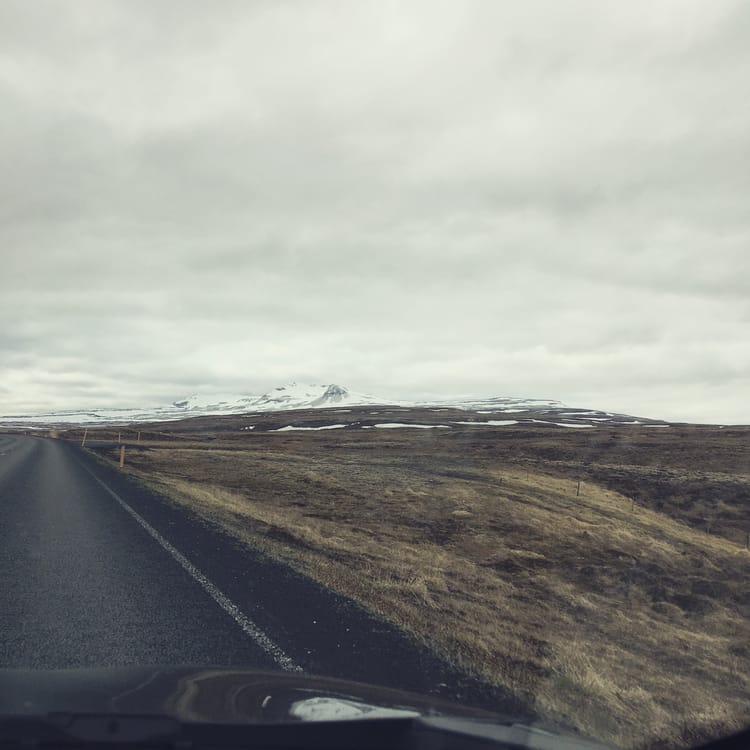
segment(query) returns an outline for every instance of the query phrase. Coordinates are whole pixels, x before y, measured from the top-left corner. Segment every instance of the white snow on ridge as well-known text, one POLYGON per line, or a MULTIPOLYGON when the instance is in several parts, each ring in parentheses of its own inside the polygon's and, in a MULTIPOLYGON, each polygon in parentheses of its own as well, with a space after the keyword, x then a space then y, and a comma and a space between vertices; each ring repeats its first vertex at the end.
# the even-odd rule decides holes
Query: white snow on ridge
POLYGON ((437 408, 442 407, 472 411, 484 410, 488 413, 501 412, 508 412, 537 411, 545 409, 560 409, 565 407, 560 401, 541 399, 531 399, 496 397, 487 398, 465 397, 458 397, 454 399, 445 399, 424 402, 420 401, 412 402, 412 406, 437 408))
POLYGON ((152 410, 120 409, 109 409, 90 411, 71 411, 51 412, 28 415, 10 415, 0 416, 0 424, 13 427, 37 426, 41 428, 51 426, 91 425, 98 424, 122 425, 140 422, 152 422, 165 421, 169 419, 179 419, 179 416, 170 416, 172 412, 157 407, 152 410))
POLYGON ((381 423, 373 425, 376 428, 384 429, 405 428, 432 429, 438 428, 450 429, 450 425, 431 425, 408 423, 381 423))
POLYGON ((367 394, 352 393, 344 387, 335 384, 309 385, 301 385, 294 382, 283 386, 279 386, 259 396, 224 395, 220 396, 199 396, 195 395, 181 401, 173 402, 172 407, 188 413, 217 414, 253 411, 264 412, 282 410, 318 408, 341 405, 341 406, 375 404, 384 403, 380 400, 367 394))
POLYGON ((276 388, 262 395, 214 394, 195 394, 167 405, 141 409, 127 408, 48 411, 32 414, 0 415, 0 424, 17 427, 32 426, 110 425, 181 420, 187 417, 258 413, 297 409, 314 409, 338 406, 382 405, 388 402, 369 395, 356 393, 336 384, 320 385, 301 385, 292 383, 276 388))
MULTIPOLYGON (((115 408, 51 411, 40 413, 0 415, 0 424, 12 427, 67 427, 75 425, 118 425, 179 420, 183 418, 240 414, 248 416, 287 410, 325 409, 333 407, 332 413, 350 411, 352 407, 372 406, 383 407, 378 411, 369 412, 374 415, 390 408, 429 408, 433 410, 457 410, 499 416, 505 413, 530 412, 550 418, 582 418, 589 422, 609 422, 613 424, 626 424, 620 419, 625 415, 613 415, 600 411, 572 411, 561 403, 554 400, 493 397, 485 399, 465 396, 432 400, 390 400, 351 391, 337 384, 300 384, 294 382, 271 389, 262 395, 218 394, 195 394, 167 405, 142 408, 115 408)), ((512 419, 468 423, 474 425, 502 426, 519 423, 512 419)), ((421 425, 393 422, 392 426, 432 429, 438 425, 421 425)), ((556 423, 546 420, 536 420, 567 427, 591 427, 591 424, 556 423)), ((335 429, 333 425, 322 428, 295 428, 300 429, 335 429)))
POLYGON ((518 420, 490 420, 486 421, 459 421, 452 423, 455 424, 461 425, 480 426, 501 426, 514 425, 519 424, 518 420))
POLYGON ((334 424, 332 425, 327 425, 315 427, 297 426, 289 425, 271 430, 268 432, 302 431, 315 431, 346 428, 351 425, 345 424, 334 424))

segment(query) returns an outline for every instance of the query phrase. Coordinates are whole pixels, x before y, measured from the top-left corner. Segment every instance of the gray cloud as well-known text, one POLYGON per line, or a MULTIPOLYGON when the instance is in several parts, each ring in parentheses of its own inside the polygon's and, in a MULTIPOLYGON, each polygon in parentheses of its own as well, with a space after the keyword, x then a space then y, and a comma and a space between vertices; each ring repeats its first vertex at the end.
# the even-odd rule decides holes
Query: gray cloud
POLYGON ((0 216, 1 412, 36 408, 157 402, 200 389, 255 391, 288 379, 333 381, 391 396, 465 392, 553 397, 584 405, 676 418, 747 422, 750 384, 750 211, 750 107, 741 95, 750 76, 750 12, 742 2, 637 2, 615 7, 594 2, 505 4, 490 2, 224 2, 219 9, 195 2, 50 2, 5 2, 0 9, 0 216))

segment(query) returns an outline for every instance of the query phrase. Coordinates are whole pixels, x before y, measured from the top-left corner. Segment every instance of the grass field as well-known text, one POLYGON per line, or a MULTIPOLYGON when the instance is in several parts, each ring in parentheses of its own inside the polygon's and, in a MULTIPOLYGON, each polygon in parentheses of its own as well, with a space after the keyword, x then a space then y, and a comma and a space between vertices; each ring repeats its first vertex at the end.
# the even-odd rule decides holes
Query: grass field
MULTIPOLYGON (((141 445, 127 449, 126 470, 238 537, 409 630, 450 661, 480 679, 507 686, 546 716, 575 723, 583 732, 623 747, 679 747, 750 724, 750 553, 746 548, 750 519, 750 429, 677 426, 665 430, 626 426, 574 430, 515 426, 430 430, 343 430, 278 433, 246 430, 249 421, 236 418, 185 421, 144 432, 141 445)), ((115 433, 97 431, 93 440, 111 440, 115 433)), ((115 449, 100 450, 114 460, 115 449)))

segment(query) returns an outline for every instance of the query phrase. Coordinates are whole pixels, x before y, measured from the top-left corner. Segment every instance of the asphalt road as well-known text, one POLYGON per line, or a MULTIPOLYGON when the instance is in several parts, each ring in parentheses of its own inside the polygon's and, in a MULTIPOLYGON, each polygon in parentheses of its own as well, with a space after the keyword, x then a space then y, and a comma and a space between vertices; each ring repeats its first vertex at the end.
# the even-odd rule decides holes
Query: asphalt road
POLYGON ((295 670, 413 690, 518 714, 526 711, 502 691, 467 679, 399 630, 294 571, 244 547, 224 533, 100 462, 76 445, 58 440, 0 434, 0 667, 42 668, 189 665, 295 670))
POLYGON ((71 447, 52 440, 0 437, 0 573, 3 583, 0 589, 0 665, 7 667, 57 668, 79 666, 110 666, 130 664, 241 664, 273 668, 274 659, 243 631, 179 563, 111 496, 74 456, 71 447))

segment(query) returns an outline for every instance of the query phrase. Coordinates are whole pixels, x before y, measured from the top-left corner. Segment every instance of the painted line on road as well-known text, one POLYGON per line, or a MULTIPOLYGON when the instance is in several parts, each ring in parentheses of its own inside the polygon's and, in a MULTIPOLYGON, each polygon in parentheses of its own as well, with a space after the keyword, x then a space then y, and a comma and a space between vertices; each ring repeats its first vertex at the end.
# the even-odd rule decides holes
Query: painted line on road
POLYGON ((300 672, 304 671, 272 640, 198 569, 112 489, 86 466, 81 462, 82 467, 118 502, 123 509, 135 519, 138 523, 208 594, 216 602, 256 644, 272 657, 283 670, 300 672))

